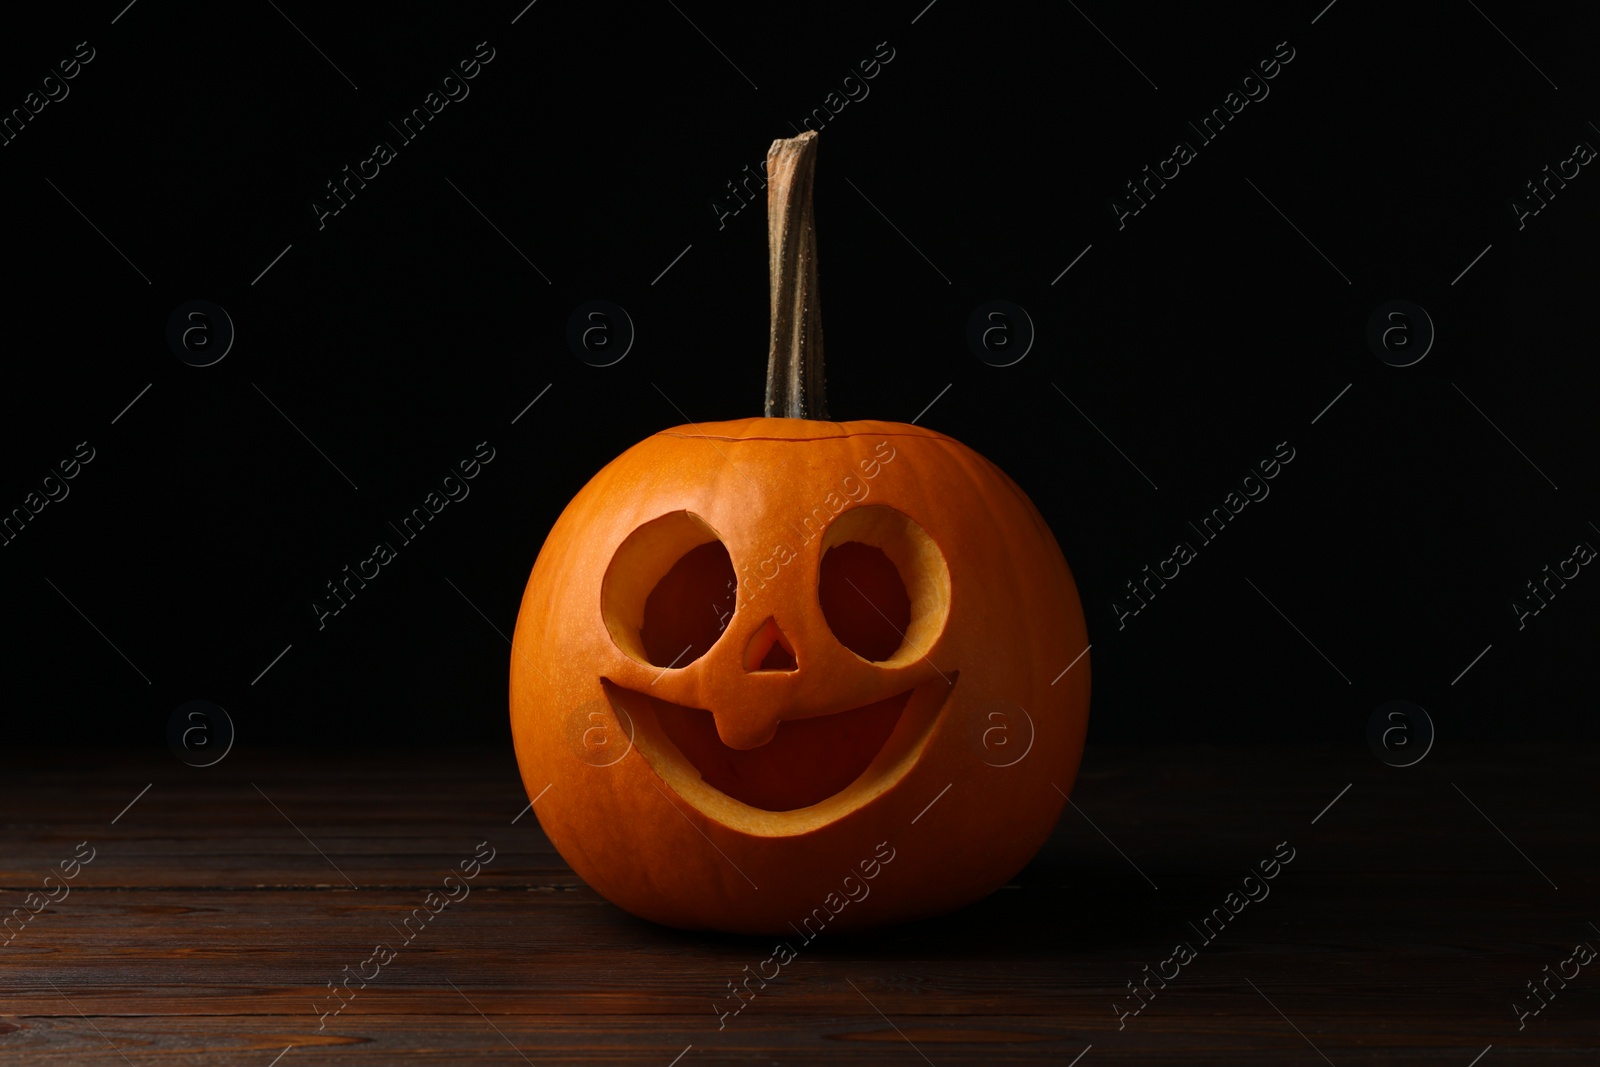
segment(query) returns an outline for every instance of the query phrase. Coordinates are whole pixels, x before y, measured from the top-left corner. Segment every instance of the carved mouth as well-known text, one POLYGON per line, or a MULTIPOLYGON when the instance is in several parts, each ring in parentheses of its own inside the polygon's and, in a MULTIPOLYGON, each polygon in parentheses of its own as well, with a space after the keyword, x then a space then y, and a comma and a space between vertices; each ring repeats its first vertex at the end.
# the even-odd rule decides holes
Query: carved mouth
POLYGON ((939 681, 836 714, 781 721, 771 741, 752 749, 736 749, 723 744, 709 710, 676 704, 600 679, 618 719, 636 722, 641 751, 660 773, 666 742, 691 766, 705 784, 739 802, 768 812, 786 812, 815 805, 844 792, 857 782, 870 777, 875 765, 886 774, 905 769, 903 755, 920 744, 959 677, 953 673, 947 683, 939 681))

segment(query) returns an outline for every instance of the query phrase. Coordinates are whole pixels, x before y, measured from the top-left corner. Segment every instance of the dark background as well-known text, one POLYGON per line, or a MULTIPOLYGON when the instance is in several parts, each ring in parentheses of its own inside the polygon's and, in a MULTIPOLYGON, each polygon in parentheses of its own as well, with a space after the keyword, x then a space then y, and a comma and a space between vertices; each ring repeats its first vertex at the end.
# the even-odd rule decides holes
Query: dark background
POLYGON ((764 204, 718 223, 712 200, 886 40, 895 56, 821 133, 817 207, 832 417, 919 420, 986 453, 1025 487, 1053 527, 1077 578, 1094 648, 1093 741, 1364 742, 1368 714, 1392 697, 1421 703, 1449 743, 1596 737, 1596 578, 1584 572, 1520 632, 1509 601, 1582 539, 1597 545, 1593 240, 1600 184, 1589 166, 1520 231, 1508 202, 1581 139, 1599 147, 1594 18, 1565 5, 1320 3, 1255 8, 969 4, 747 6, 506 4, 210 6, 117 0, 13 23, 0 42, 0 106, 11 109, 84 39, 97 55, 0 155, 6 269, 0 510, 10 510, 85 439, 96 457, 0 554, 9 636, 2 664, 6 742, 161 744, 172 709, 197 697, 226 707, 244 744, 440 744, 507 740, 507 642, 532 560, 563 505, 601 465, 641 438, 674 424, 760 414, 768 327, 764 204), (1110 601, 1282 440, 1297 457, 1212 545, 1120 632, 1110 601), (320 632, 311 602, 484 439, 497 457, 413 544, 320 632), (990 298, 1025 306, 1038 332, 1027 358, 1003 369, 980 361, 964 340, 969 314, 990 298), (1439 336, 1420 364, 1389 367, 1365 343, 1367 316, 1393 298, 1426 307, 1439 336), (638 341, 616 366, 588 366, 565 341, 572 309, 601 297, 628 309, 638 341), (194 298, 224 306, 238 333, 226 359, 196 369, 167 347, 168 316, 194 298), (1295 56, 1212 145, 1186 132, 1283 40, 1295 56), (411 145, 388 130, 483 40, 496 55, 411 145), (1120 231, 1109 203, 1184 136, 1199 156, 1120 231), (310 204, 382 139, 398 157, 320 231, 310 204))

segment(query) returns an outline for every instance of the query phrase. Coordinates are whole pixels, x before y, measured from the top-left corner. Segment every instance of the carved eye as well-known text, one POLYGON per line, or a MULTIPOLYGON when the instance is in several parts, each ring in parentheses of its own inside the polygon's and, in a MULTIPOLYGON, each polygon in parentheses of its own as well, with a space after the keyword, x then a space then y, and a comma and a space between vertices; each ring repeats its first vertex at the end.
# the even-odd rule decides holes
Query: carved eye
POLYGON ((736 575, 728 552, 713 529, 697 516, 683 511, 670 513, 642 525, 624 540, 609 565, 602 584, 602 613, 614 643, 634 659, 661 668, 683 668, 706 654, 725 630, 735 607, 736 575))
POLYGON ((894 508, 874 505, 855 508, 841 514, 825 533, 817 594, 826 623, 840 643, 865 660, 896 666, 924 657, 943 630, 949 611, 950 587, 948 568, 938 547, 918 524, 894 508))

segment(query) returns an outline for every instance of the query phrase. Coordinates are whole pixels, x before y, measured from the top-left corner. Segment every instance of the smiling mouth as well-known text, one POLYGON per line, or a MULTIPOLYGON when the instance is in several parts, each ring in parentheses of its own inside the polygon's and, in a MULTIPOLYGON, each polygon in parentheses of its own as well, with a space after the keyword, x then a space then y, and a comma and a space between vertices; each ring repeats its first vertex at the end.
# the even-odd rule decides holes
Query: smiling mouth
POLYGON ((785 812, 812 806, 842 793, 877 766, 884 772, 904 761, 895 758, 920 745, 959 677, 953 672, 947 682, 938 681, 839 713, 780 722, 770 742, 750 749, 736 749, 723 744, 709 710, 676 704, 600 679, 608 699, 620 719, 634 721, 641 736, 641 751, 659 773, 663 746, 647 742, 665 740, 696 771, 705 784, 741 803, 770 812, 785 812))

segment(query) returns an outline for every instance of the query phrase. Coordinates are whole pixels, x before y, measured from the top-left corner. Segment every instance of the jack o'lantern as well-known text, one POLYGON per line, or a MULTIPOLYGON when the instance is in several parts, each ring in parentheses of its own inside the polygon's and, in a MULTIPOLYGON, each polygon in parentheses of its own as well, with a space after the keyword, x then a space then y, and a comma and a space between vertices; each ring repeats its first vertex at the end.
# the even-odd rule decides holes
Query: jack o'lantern
POLYGON ((674 927, 766 934, 863 927, 929 916, 971 903, 1007 883, 1042 845, 1061 813, 1081 756, 1089 701, 1088 659, 1060 672, 1087 644, 1076 585, 1050 529, 1021 489, 997 467, 954 439, 914 425, 877 421, 825 422, 811 193, 816 134, 774 142, 768 158, 773 319, 765 417, 668 428, 632 447, 600 471, 565 508, 540 551, 520 605, 510 666, 511 717, 518 764, 541 826, 564 858, 600 894, 632 913, 674 927))

